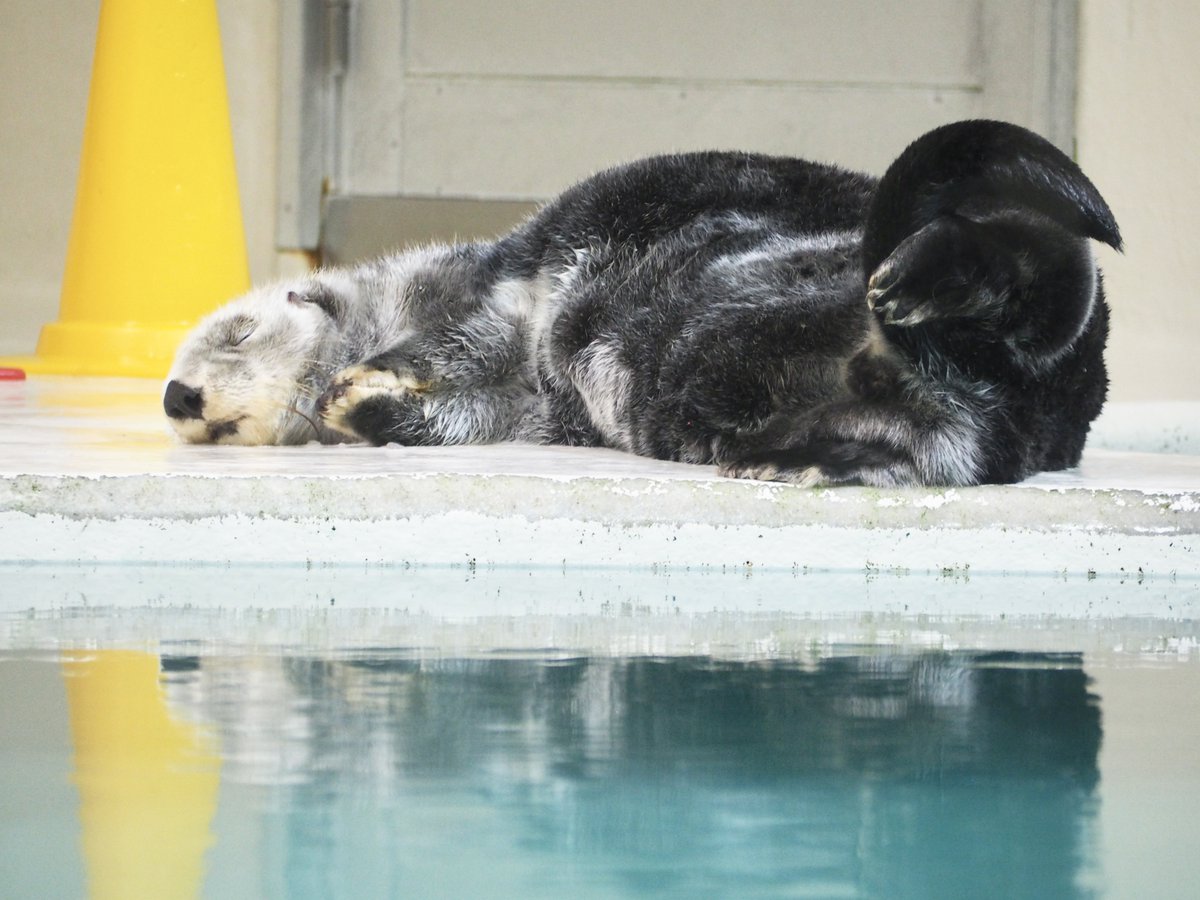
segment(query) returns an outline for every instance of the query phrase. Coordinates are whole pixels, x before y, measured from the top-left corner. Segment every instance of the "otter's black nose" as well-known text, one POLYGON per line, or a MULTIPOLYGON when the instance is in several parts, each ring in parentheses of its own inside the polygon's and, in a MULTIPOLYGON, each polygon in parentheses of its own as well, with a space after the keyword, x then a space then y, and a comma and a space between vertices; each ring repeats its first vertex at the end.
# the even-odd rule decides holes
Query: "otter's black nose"
POLYGON ((167 416, 176 419, 197 419, 202 418, 203 398, 201 390, 192 388, 176 380, 170 380, 166 387, 163 400, 163 405, 167 416))

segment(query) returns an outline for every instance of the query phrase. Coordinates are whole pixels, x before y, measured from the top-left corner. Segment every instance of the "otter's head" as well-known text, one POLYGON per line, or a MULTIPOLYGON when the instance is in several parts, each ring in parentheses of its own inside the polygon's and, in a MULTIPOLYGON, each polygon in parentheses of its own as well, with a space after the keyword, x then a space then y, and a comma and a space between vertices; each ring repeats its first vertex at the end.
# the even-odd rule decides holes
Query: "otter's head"
POLYGON ((353 285, 328 276, 262 287, 232 301, 203 319, 179 347, 162 397, 165 412, 175 432, 186 442, 236 444, 291 444, 317 440, 332 442, 341 439, 322 425, 316 417, 314 404, 338 365, 340 307, 353 295, 353 285))

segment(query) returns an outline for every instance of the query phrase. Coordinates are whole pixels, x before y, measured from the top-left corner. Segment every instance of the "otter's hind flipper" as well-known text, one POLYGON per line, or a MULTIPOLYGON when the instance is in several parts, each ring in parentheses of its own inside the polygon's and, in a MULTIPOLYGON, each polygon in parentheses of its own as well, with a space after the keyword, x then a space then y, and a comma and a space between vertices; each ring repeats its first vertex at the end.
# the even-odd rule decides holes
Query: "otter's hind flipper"
POLYGON ((980 356, 1010 358, 1019 367, 1042 371, 1069 351, 1091 321, 1100 292, 1088 238, 1121 248, 1121 238, 1116 221, 1101 195, 1074 162, 1042 137, 1009 123, 975 120, 943 126, 914 141, 888 169, 878 187, 868 213, 862 250, 868 302, 893 342, 918 355, 932 353, 969 371, 980 356), (912 329, 931 324, 934 332, 913 334, 912 329), (1000 351, 980 353, 990 345, 1000 351))
MULTIPOLYGON (((871 204, 863 237, 863 262, 868 304, 884 325, 906 330, 928 323, 948 323, 950 328, 937 333, 938 350, 953 359, 956 340, 972 351, 982 344, 1006 345, 1024 366, 1045 367, 1068 350, 1090 321, 1097 296, 1096 272, 1087 238, 1121 249, 1121 233, 1108 205, 1077 165, 1047 140, 1008 122, 964 121, 938 128, 913 142, 886 171, 871 204)), ((927 336, 899 336, 893 328, 893 341, 933 347, 927 336)))
POLYGON ((1024 367, 1044 368, 1069 350, 1091 319, 1098 294, 1094 263, 1086 239, 1096 239, 1119 249, 1122 241, 1116 221, 1101 195, 1073 161, 1043 138, 1009 123, 977 120, 944 125, 913 142, 890 167, 880 183, 868 213, 862 249, 868 304, 897 343, 937 351, 946 359, 974 355, 982 345, 1006 346, 1024 367), (898 332, 932 323, 938 330, 934 341, 927 335, 898 332))
POLYGON ((991 209, 1023 209, 1043 215, 1073 235, 1094 239, 1120 249, 1123 242, 1113 214, 1097 189, 1074 162, 1050 142, 1028 130, 1009 123, 986 120, 966 120, 939 127, 912 142, 890 166, 878 185, 869 209, 863 243, 864 274, 868 277, 903 242, 939 217, 991 209))

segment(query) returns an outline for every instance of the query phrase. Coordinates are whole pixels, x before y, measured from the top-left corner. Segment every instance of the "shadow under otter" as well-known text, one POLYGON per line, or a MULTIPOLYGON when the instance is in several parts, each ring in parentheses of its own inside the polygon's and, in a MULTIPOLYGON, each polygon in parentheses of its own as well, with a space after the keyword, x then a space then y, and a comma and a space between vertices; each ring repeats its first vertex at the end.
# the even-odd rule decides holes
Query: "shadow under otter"
POLYGON ((1009 123, 970 120, 937 128, 911 144, 880 179, 802 160, 729 152, 694 153, 651 158, 599 173, 564 192, 511 234, 492 242, 429 247, 258 289, 206 318, 180 349, 166 387, 163 405, 179 435, 193 442, 264 443, 348 440, 421 445, 511 440, 612 447, 651 457, 717 465, 728 475, 808 484, 953 485, 1017 481, 1039 471, 1075 466, 1108 387, 1103 357, 1109 317, 1089 240, 1121 248, 1118 227, 1100 194, 1073 162, 1041 137, 1009 123))

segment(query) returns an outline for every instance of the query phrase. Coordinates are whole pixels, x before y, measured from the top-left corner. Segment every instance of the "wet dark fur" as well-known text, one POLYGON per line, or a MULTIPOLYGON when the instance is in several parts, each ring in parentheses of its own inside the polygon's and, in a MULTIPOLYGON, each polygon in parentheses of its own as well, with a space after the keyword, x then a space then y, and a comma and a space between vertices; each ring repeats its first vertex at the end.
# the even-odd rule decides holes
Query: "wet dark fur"
MULTIPOLYGON (((1108 386, 1103 358, 1109 317, 1088 240, 1120 246, 1118 227, 1100 195, 1074 163, 1042 138, 1010 124, 970 120, 936 129, 910 145, 881 179, 795 159, 717 152, 657 157, 603 172, 567 190, 513 233, 493 243, 458 246, 411 277, 403 295, 409 322, 394 348, 336 362, 396 373, 419 388, 371 393, 330 412, 363 375, 334 377, 315 410, 337 429, 376 443, 439 443, 513 438, 616 447, 647 456, 721 465, 726 474, 802 483, 947 484, 1007 482, 1076 464, 1108 386), (529 298, 520 312, 495 299, 516 284, 529 298)), ((335 299, 325 299, 331 315, 352 317, 335 299)), ((373 264, 399 267, 400 257, 373 264)))

